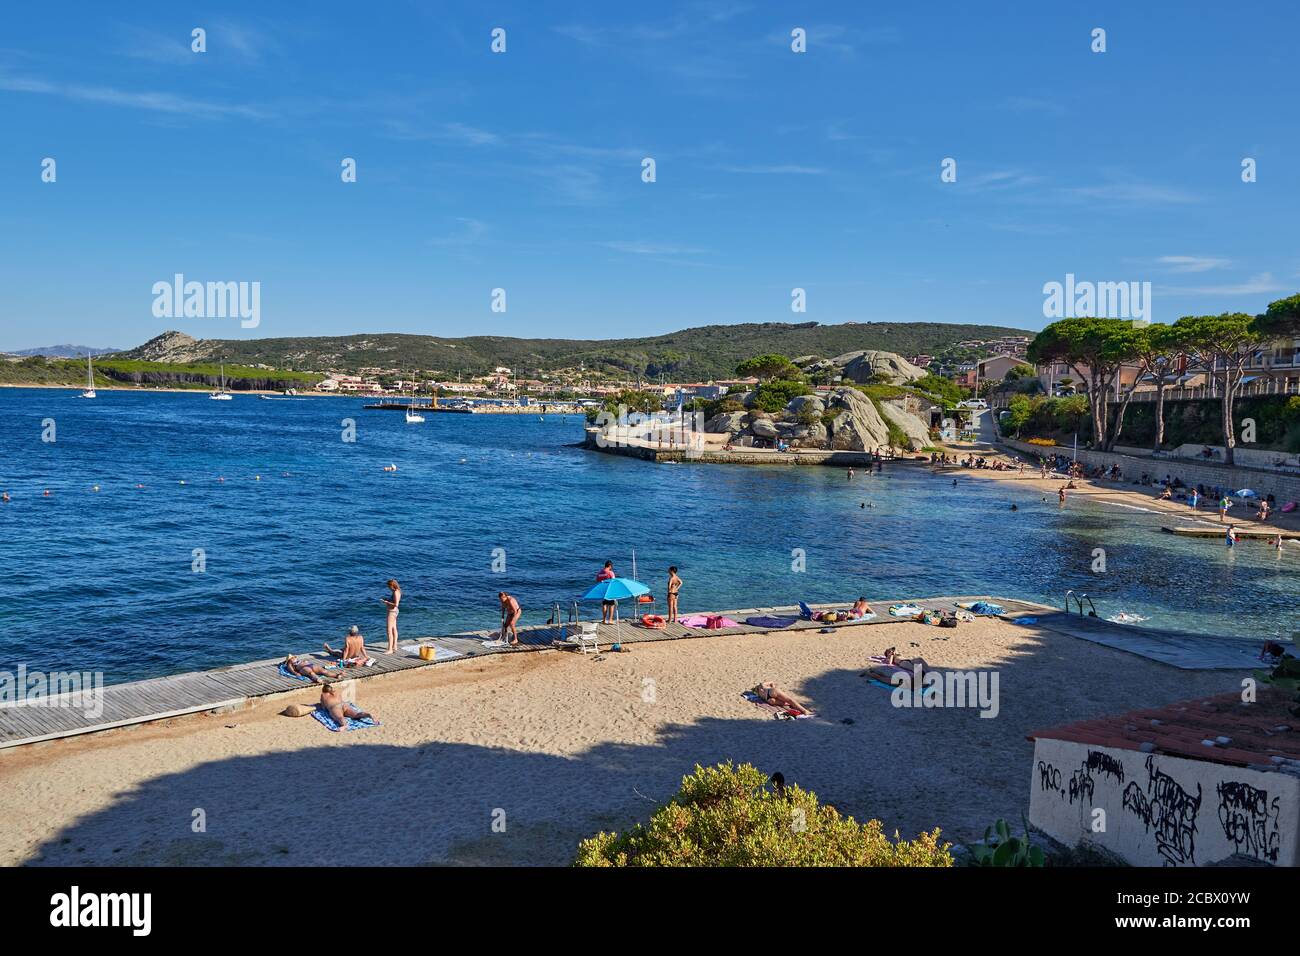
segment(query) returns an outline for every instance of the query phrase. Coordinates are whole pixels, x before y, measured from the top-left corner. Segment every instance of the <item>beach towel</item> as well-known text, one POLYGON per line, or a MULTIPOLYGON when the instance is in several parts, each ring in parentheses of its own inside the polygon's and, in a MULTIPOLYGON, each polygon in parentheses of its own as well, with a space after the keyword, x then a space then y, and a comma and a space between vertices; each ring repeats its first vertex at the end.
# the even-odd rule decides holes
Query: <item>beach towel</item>
POLYGON ((896 604, 889 607, 888 612, 891 616, 900 617, 914 617, 922 613, 922 609, 918 605, 905 603, 903 604, 896 604))
MULTIPOLYGON (((425 645, 434 647, 435 653, 434 661, 440 661, 452 659, 463 656, 462 652, 456 651, 436 645, 425 645)), ((421 645, 417 644, 400 645, 400 650, 411 656, 419 656, 421 645)))
POLYGON ((965 603, 958 606, 968 609, 972 613, 976 615, 996 616, 1005 614, 1005 610, 1002 606, 995 603, 981 600, 969 603, 965 603))
POLYGON ((1029 616, 1027 617, 1021 617, 1013 619, 1012 623, 1024 625, 1032 625, 1037 623, 1038 619, 1037 617, 1029 616))
POLYGON ((800 714, 769 703, 761 698, 752 691, 745 691, 740 695, 753 704, 772 713, 773 719, 803 719, 812 717, 812 714, 800 714))
POLYGON ((789 617, 782 617, 767 615, 749 617, 745 619, 745 624, 759 627, 772 628, 785 628, 795 623, 800 619, 789 617))
MULTIPOLYGON (((327 711, 319 705, 312 711, 311 716, 328 729, 333 731, 338 729, 338 725, 327 711)), ((346 717, 347 726, 341 729, 348 731, 362 729, 380 725, 373 717, 359 720, 351 717, 346 717)))
POLYGON ((698 614, 679 619, 679 623, 688 628, 705 629, 714 629, 739 626, 739 622, 717 615, 709 615, 698 614))
POLYGON ((806 620, 810 620, 814 619, 814 613, 807 603, 800 601, 798 604, 802 617, 806 620))

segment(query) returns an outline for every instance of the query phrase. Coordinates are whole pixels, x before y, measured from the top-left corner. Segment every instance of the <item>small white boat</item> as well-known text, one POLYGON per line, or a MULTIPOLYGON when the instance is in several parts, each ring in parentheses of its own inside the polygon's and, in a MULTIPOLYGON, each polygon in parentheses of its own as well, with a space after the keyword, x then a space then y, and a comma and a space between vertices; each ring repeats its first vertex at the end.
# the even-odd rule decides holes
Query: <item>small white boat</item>
POLYGON ((87 358, 88 367, 87 376, 87 387, 80 393, 80 397, 84 399, 93 399, 97 397, 93 381, 93 373, 92 358, 89 352, 87 358))
POLYGON ((222 362, 221 367, 221 382, 219 390, 210 393, 208 397, 212 400, 222 400, 227 401, 232 400, 232 395, 225 389, 224 372, 224 365, 222 362))
POLYGON ((417 424, 426 422, 424 416, 420 414, 416 411, 415 396, 415 383, 413 377, 411 385, 411 399, 405 411, 405 420, 407 424, 417 424))

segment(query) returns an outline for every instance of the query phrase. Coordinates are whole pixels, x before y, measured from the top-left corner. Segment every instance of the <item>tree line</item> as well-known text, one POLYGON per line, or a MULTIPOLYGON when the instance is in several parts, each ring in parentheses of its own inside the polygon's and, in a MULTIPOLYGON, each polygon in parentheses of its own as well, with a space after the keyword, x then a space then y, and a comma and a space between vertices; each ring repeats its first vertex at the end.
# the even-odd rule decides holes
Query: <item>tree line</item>
POLYGON ((1164 398, 1166 388, 1187 372, 1204 372, 1221 396, 1221 425, 1226 464, 1233 464, 1236 438, 1233 416, 1234 404, 1252 361, 1279 339, 1293 339, 1300 334, 1300 294, 1270 303, 1263 314, 1229 313, 1218 315, 1185 316, 1170 324, 1150 323, 1139 326, 1128 320, 1087 317, 1064 318, 1048 325, 1030 344, 1026 358, 1037 364, 1064 363, 1084 383, 1095 448, 1111 451, 1122 433, 1126 410, 1138 386, 1149 381, 1156 388, 1154 449, 1160 449, 1164 436, 1164 398), (1123 368, 1135 368, 1134 381, 1116 388, 1123 368))

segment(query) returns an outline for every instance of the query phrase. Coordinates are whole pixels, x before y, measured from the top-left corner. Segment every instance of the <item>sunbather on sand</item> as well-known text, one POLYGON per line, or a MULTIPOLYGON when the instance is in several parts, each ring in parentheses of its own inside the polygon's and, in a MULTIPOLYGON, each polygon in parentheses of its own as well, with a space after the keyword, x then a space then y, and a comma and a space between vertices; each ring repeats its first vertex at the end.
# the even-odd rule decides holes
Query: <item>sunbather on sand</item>
POLYGON ((357 626, 352 625, 345 639, 345 645, 341 651, 333 649, 327 642, 323 644, 324 649, 332 656, 340 658, 344 666, 361 666, 371 661, 364 646, 364 639, 357 626))
POLYGON ((770 682, 759 683, 752 692, 765 702, 789 710, 796 711, 801 714, 808 714, 812 713, 807 707, 791 695, 782 691, 770 682))
POLYGON ((330 672, 336 670, 338 665, 326 665, 300 659, 291 654, 286 657, 284 665, 289 672, 296 675, 308 678, 314 683, 322 683, 321 678, 338 677, 330 672))
POLYGON ((883 652, 886 664, 912 671, 919 667, 922 675, 928 670, 934 670, 922 657, 904 658, 897 655, 896 649, 891 647, 883 652))
POLYGON ((361 710, 352 703, 345 701, 337 690, 332 685, 325 685, 322 689, 320 701, 320 705, 328 712, 336 724, 335 732, 341 731, 346 725, 346 718, 359 719, 372 718, 369 713, 361 710))

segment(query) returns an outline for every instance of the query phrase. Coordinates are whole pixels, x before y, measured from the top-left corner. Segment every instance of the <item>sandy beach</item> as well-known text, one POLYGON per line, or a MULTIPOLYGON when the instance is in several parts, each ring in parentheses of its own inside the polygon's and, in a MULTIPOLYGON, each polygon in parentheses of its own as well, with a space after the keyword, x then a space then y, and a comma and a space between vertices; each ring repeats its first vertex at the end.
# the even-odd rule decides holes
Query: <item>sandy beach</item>
POLYGON ((1058 723, 1232 689, 1232 673, 1183 671, 1034 627, 986 618, 949 630, 909 622, 842 628, 833 634, 781 632, 645 644, 603 660, 564 651, 501 655, 372 678, 355 685, 359 704, 375 713, 383 726, 334 735, 312 719, 278 716, 288 702, 317 700, 311 688, 226 715, 207 714, 0 752, 0 865, 567 864, 580 838, 645 819, 697 762, 744 761, 783 774, 858 819, 876 817, 908 837, 937 825, 952 842, 976 838, 999 816, 1018 823, 1028 804, 1032 747, 1024 735, 1058 723), (892 645, 941 667, 998 671, 1000 712, 990 720, 973 708, 908 709, 891 706, 891 693, 860 676, 870 656, 892 645), (739 695, 762 679, 799 694, 818 714, 814 719, 780 722, 739 695))
MULTIPOLYGON (((1075 479, 1076 488, 1067 490, 1067 500, 1089 500, 1170 515, 1180 520, 1173 523, 1190 525, 1200 521, 1219 526, 1217 500, 1201 498, 1199 507, 1194 511, 1186 502, 1174 500, 1160 500, 1161 487, 1133 485, 1130 480, 1116 481, 1093 479, 1075 479)), ((1054 501, 1059 488, 1069 479, 1053 471, 1046 479, 1040 478, 1037 466, 1027 465, 1024 473, 971 468, 950 468, 935 472, 940 477, 962 480, 968 477, 1000 483, 1049 496, 1054 501)), ((1241 500, 1231 496, 1234 502, 1224 526, 1231 523, 1243 530, 1280 529, 1290 531, 1300 530, 1300 510, 1287 514, 1275 510, 1266 522, 1258 521, 1241 500)), ((1000 449, 994 453, 976 451, 988 458, 997 458, 1014 464, 1022 460, 1000 449)), ((1176 462, 1167 466, 1166 471, 1176 474, 1176 462)), ((962 457, 970 453, 968 449, 960 449, 962 457)))

